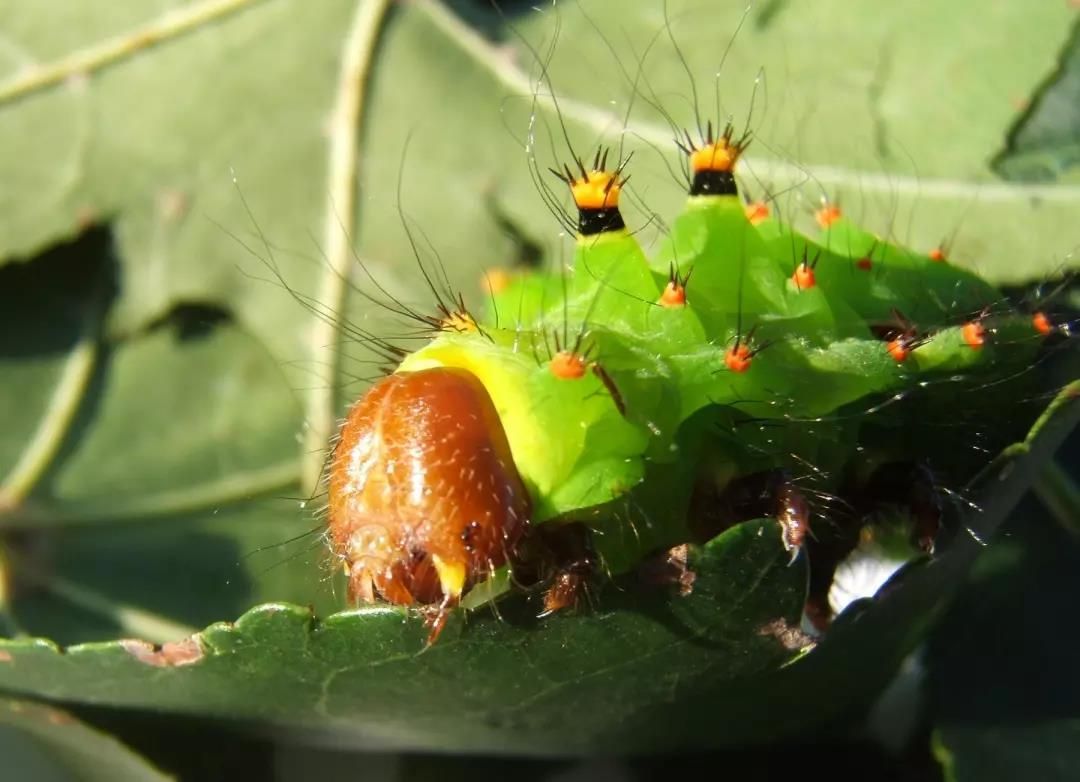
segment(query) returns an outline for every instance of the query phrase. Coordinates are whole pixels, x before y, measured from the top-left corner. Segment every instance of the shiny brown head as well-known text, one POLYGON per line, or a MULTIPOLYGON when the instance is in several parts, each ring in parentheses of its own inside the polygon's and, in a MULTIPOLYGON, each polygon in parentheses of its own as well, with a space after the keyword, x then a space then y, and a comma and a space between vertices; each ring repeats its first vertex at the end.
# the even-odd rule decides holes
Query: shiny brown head
POLYGON ((392 374, 377 382, 353 405, 341 429, 329 470, 329 532, 332 550, 344 561, 348 575, 350 600, 370 602, 379 597, 395 604, 432 606, 430 643, 438 636, 448 613, 467 589, 507 562, 529 521, 530 497, 517 471, 503 426, 487 391, 475 376, 462 369, 444 367, 392 374))

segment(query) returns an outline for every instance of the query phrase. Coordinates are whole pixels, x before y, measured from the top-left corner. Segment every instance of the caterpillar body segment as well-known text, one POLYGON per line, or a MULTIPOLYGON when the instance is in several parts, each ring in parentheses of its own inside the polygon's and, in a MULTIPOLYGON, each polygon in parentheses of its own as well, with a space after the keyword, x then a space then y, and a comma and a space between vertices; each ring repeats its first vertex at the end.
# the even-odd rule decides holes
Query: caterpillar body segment
MULTIPOLYGON (((575 604, 594 568, 613 574, 631 571, 652 555, 710 537, 733 523, 771 513, 778 522, 778 538, 793 562, 814 537, 810 504, 789 476, 809 473, 816 493, 833 498, 860 490, 870 453, 918 464, 920 453, 902 440, 918 410, 901 402, 917 394, 962 418, 994 397, 979 391, 1030 367, 1048 330, 1046 320, 1010 308, 1001 292, 972 272, 890 242, 858 227, 837 208, 819 211, 816 235, 803 234, 760 208, 747 209, 730 174, 746 139, 734 142, 728 129, 718 142, 684 147, 696 176, 685 206, 656 252, 647 254, 618 211, 626 161, 607 171, 599 154, 592 169, 555 171, 570 188, 579 211, 572 262, 554 272, 521 274, 491 286, 484 310, 467 314, 470 328, 445 328, 399 363, 395 376, 449 370, 475 379, 497 415, 528 507, 527 529, 574 523, 591 533, 590 554, 555 572, 544 612, 575 604)), ((442 558, 419 577, 424 592, 450 606, 479 575, 471 563, 442 558)), ((921 494, 908 539, 913 556, 932 550, 938 522, 921 494)), ((362 593, 378 591, 393 601, 394 578, 379 580, 360 568, 362 593)), ((504 552, 490 562, 514 565, 514 552, 504 552)), ((828 600, 819 593, 812 597, 820 609, 828 600)))

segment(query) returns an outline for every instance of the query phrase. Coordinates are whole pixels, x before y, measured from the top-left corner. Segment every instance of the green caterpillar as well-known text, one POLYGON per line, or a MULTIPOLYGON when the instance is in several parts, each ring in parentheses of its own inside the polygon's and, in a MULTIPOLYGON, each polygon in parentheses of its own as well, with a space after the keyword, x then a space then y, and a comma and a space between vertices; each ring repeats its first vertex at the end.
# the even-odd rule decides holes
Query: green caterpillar
MULTIPOLYGON (((467 472, 504 487, 500 509, 477 511, 471 521, 431 522, 447 513, 441 506, 410 522, 370 524, 372 503, 356 500, 356 477, 341 468, 331 483, 330 522, 335 550, 345 562, 354 597, 440 605, 432 637, 463 593, 503 564, 519 559, 521 530, 586 528, 587 560, 614 574, 630 571, 651 555, 711 535, 742 518, 776 515, 783 544, 794 560, 806 542, 809 514, 802 496, 782 477, 797 465, 812 465, 826 491, 837 491, 841 481, 881 482, 875 470, 897 460, 903 429, 912 425, 910 406, 895 404, 916 390, 942 388, 934 404, 993 404, 990 382, 1025 372, 1052 326, 1043 314, 1018 312, 989 282, 946 261, 940 251, 919 254, 858 228, 830 204, 819 210, 820 235, 811 238, 740 199, 733 170, 749 139, 735 137, 731 126, 717 136, 710 125, 699 141, 680 142, 693 177, 685 210, 675 219, 663 246, 649 259, 618 211, 626 160, 610 167, 601 151, 588 167, 579 157, 557 174, 571 191, 578 211, 573 266, 563 273, 493 279, 491 299, 483 312, 449 311, 431 342, 402 359, 390 379, 436 377, 434 371, 451 369, 474 384, 470 398, 488 397, 501 429, 493 444, 470 445, 503 456, 467 472), (748 476, 764 476, 770 492, 745 487, 748 476), (824 422, 829 432, 822 436, 812 424, 824 422)), ((940 513, 918 480, 918 466, 896 496, 911 508, 907 538, 911 553, 932 550, 940 513)), ((546 604, 551 611, 573 601, 581 557, 562 557, 546 604)), ((361 401, 350 416, 353 432, 339 443, 335 463, 351 458, 355 444, 372 436, 359 419, 399 414, 361 401)), ((439 439, 451 412, 417 439, 439 439)), ((826 586, 835 560, 811 572, 826 586)), ((473 417, 492 417, 483 400, 473 417)), ((413 411, 436 407, 421 397, 413 411)))

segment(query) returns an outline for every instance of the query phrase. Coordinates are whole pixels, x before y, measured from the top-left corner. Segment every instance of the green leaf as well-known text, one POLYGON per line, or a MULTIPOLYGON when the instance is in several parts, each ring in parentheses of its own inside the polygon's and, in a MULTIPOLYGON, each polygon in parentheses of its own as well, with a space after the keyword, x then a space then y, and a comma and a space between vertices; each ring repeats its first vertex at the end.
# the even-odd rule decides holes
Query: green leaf
POLYGON ((1010 134, 1008 148, 999 155, 995 162, 995 168, 1003 178, 1014 181, 1040 182, 1051 181, 1080 181, 1080 60, 1080 22, 1074 25, 1071 39, 1063 50, 1058 68, 1038 93, 1010 134))
POLYGON ((1073 653, 1080 636, 1071 620, 1080 583, 1080 547, 1075 536, 1053 522, 1034 500, 1025 503, 978 560, 965 587, 940 626, 931 637, 927 658, 936 750, 951 781, 984 780, 991 782, 1021 778, 1064 780, 1073 778, 1080 759, 1080 684, 1073 653))
POLYGON ((0 699, 0 755, 3 759, 5 777, 26 782, 163 782, 170 779, 112 737, 92 729, 66 712, 53 707, 27 701, 0 699))
POLYGON ((951 725, 935 735, 935 754, 942 765, 947 782, 962 782, 966 780, 1011 780, 1036 777, 1047 782, 1067 782, 1073 778, 1079 761, 1077 746, 1080 739, 1080 718, 1035 725, 951 725))
MULTIPOLYGON (((95 332, 104 294, 80 304, 67 275, 73 261, 91 269, 89 285, 107 290, 107 268, 91 239, 87 239, 11 273, 0 297, 12 306, 6 311, 19 317, 19 329, 11 332, 6 391, 12 404, 3 408, 12 425, 0 435, 0 452, 10 464, 21 446, 23 458, 43 441, 50 441, 52 458, 39 465, 42 481, 31 501, 11 511, 12 522, 37 528, 87 519, 106 519, 109 523, 203 505, 289 483, 299 472, 294 437, 287 424, 298 417, 297 399, 286 385, 280 367, 258 343, 219 312, 203 307, 179 307, 162 321, 131 337, 98 343, 95 332), (15 401, 27 388, 34 390, 29 411, 15 401), (64 376, 73 363, 82 371, 64 376), (28 428, 37 417, 37 432, 28 428), (50 425, 59 416, 64 425, 50 425), (74 432, 65 442, 66 427, 74 432)), ((21 499, 9 476, 5 489, 16 493, 6 502, 16 506, 21 499)))
POLYGON ((263 721, 275 725, 338 733, 383 745, 451 749, 550 753, 625 748, 630 740, 655 748, 686 740, 723 741, 703 712, 683 713, 685 697, 710 697, 709 711, 723 704, 723 714, 761 708, 750 690, 744 689, 736 702, 727 702, 726 687, 758 679, 797 655, 797 646, 779 632, 799 622, 807 573, 801 565, 789 566, 774 521, 758 521, 734 528, 697 552, 690 563, 698 575, 690 597, 672 597, 663 589, 627 582, 596 595, 596 611, 577 616, 555 616, 538 623, 536 604, 520 599, 500 605, 498 617, 483 609, 472 613, 464 626, 457 616, 436 644, 424 651, 425 626, 399 609, 363 609, 316 620, 310 611, 286 603, 257 606, 234 624, 215 624, 193 638, 156 649, 140 640, 70 646, 62 655, 52 643, 31 640, 3 642, 0 688, 42 696, 263 721), (658 722, 657 709, 669 715, 658 722))

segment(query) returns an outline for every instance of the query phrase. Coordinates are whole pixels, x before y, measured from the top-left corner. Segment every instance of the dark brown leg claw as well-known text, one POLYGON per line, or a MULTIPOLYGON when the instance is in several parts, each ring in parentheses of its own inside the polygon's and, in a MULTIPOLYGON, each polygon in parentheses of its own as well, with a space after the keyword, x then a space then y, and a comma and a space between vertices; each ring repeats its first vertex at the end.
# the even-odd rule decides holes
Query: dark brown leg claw
POLYGON ((679 595, 684 596, 689 595, 692 591, 696 575, 689 567, 688 562, 689 548, 688 544, 682 544, 650 557, 643 562, 638 571, 641 579, 644 583, 659 586, 677 586, 679 595))
POLYGON ((587 597, 590 582, 596 571, 597 558, 592 548, 589 529, 580 523, 570 523, 556 526, 541 525, 531 542, 529 561, 521 570, 527 584, 544 584, 543 607, 539 617, 546 617, 557 612, 577 607, 583 597, 587 597))
POLYGON ((542 618, 569 608, 576 608, 582 598, 587 592, 587 582, 592 570, 591 563, 585 564, 575 563, 561 571, 555 576, 552 583, 544 593, 543 602, 543 611, 537 616, 542 618))
POLYGON ((447 595, 441 603, 429 607, 424 610, 424 617, 425 625, 429 630, 429 634, 425 644, 425 648, 431 647, 441 634, 452 611, 458 605, 458 599, 447 595))
POLYGON ((785 480, 781 482, 776 492, 777 519, 781 526, 781 540, 786 551, 790 553, 789 566, 795 562, 803 548, 809 529, 809 509, 803 494, 795 485, 785 480))

